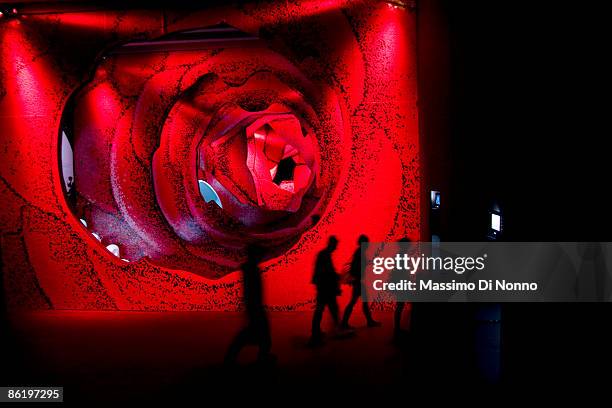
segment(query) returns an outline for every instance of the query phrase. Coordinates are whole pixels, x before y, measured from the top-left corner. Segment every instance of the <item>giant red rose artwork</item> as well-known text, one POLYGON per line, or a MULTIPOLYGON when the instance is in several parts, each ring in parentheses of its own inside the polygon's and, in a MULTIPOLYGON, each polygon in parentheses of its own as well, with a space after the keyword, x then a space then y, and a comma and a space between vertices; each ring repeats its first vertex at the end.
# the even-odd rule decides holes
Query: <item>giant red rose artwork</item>
POLYGON ((3 202, 1 239, 4 283, 11 309, 152 310, 235 310, 240 308, 240 276, 236 272, 245 258, 245 248, 254 242, 265 248, 264 275, 267 307, 273 310, 311 309, 314 291, 310 282, 315 257, 333 234, 340 242, 335 258, 339 270, 350 258, 359 235, 367 234, 373 242, 393 241, 405 236, 420 239, 421 229, 419 149, 415 48, 415 15, 409 8, 392 6, 384 1, 257 2, 239 6, 218 6, 205 11, 184 9, 103 11, 66 6, 65 11, 48 13, 42 9, 0 19, 0 105, 2 144, 0 155, 0 198, 3 202))

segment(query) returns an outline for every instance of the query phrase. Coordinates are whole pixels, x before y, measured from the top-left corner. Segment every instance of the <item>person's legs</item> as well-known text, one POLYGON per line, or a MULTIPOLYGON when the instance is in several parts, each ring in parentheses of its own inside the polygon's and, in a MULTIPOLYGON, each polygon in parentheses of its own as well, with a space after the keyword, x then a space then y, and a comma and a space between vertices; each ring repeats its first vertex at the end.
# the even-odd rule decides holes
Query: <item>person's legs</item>
MULTIPOLYGON (((364 292, 362 298, 362 305, 364 316, 365 316, 367 321, 368 327, 376 327, 381 326, 379 322, 374 320, 371 314, 370 307, 368 300, 367 295, 364 290, 364 292)), ((358 288, 360 295, 361 293, 361 286, 359 286, 358 288)))
POLYGON ((362 307, 364 315, 365 316, 368 323, 369 324, 373 323, 375 322, 373 318, 372 317, 369 305, 367 302, 362 301, 362 307))
POLYGON ((396 301, 394 315, 394 332, 396 335, 400 333, 401 333, 401 320, 403 311, 405 306, 405 302, 396 301))
POLYGON ((239 354, 243 347, 247 345, 251 339, 251 327, 246 327, 241 329, 238 333, 234 338, 229 347, 226 353, 224 360, 225 364, 234 364, 239 354))
POLYGON ((344 311, 342 322, 342 327, 346 328, 349 327, 349 320, 353 310, 354 306, 358 300, 360 293, 359 287, 357 285, 353 285, 352 296, 344 311))
POLYGON ((332 316, 332 318, 336 327, 340 326, 339 325, 339 309, 337 301, 337 298, 334 296, 328 300, 327 305, 329 309, 332 316))
POLYGON ((321 327, 320 327, 324 310, 325 304, 321 298, 317 297, 315 309, 313 316, 311 333, 313 339, 317 339, 321 337, 321 327))

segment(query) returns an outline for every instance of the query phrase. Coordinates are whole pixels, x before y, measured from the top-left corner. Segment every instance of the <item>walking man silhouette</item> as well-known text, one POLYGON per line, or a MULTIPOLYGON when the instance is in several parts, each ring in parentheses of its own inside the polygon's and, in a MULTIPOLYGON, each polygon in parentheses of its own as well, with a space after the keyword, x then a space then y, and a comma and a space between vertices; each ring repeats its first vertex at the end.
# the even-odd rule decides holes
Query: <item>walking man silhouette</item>
POLYGON ((326 248, 319 252, 316 259, 315 268, 312 281, 316 288, 316 305, 312 323, 312 332, 310 341, 310 345, 319 345, 322 341, 321 323, 325 307, 328 308, 337 327, 339 322, 337 298, 340 293, 339 275, 337 274, 332 261, 332 253, 337 249, 338 243, 338 239, 334 236, 330 236, 326 248))
MULTIPOLYGON (((362 274, 361 268, 362 266, 361 245, 370 241, 366 235, 361 235, 357 241, 358 246, 353 254, 349 268, 350 283, 352 287, 352 296, 350 301, 346 307, 343 316, 341 328, 345 329, 350 329, 349 320, 354 307, 362 293, 362 274)), ((367 298, 362 297, 362 302, 363 312, 366 318, 368 327, 377 327, 381 325, 380 323, 372 318, 367 298)))

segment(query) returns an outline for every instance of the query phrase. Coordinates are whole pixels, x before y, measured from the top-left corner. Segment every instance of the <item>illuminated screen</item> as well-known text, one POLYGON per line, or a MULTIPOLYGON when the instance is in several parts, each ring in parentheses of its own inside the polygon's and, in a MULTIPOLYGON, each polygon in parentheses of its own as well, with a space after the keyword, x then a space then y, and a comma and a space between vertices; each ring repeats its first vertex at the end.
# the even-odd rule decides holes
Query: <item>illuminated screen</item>
POLYGON ((491 214, 491 229, 495 231, 501 231, 501 216, 498 214, 491 214))
POLYGON ((431 205, 432 209, 436 209, 440 207, 440 192, 438 191, 431 191, 431 205))

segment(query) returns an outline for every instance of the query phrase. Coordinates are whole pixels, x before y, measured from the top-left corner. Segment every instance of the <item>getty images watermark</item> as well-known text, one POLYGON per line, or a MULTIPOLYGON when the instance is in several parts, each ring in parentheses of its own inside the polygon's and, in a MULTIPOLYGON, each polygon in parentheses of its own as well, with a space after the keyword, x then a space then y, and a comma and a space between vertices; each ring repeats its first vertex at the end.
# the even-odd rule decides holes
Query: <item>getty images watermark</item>
POLYGON ((473 301, 478 302, 539 301, 585 301, 589 302, 610 301, 612 296, 612 276, 611 269, 612 243, 506 242, 438 243, 420 242, 414 243, 395 242, 391 243, 367 243, 362 245, 362 274, 364 283, 362 290, 365 297, 374 302, 396 301, 405 302, 473 301))

